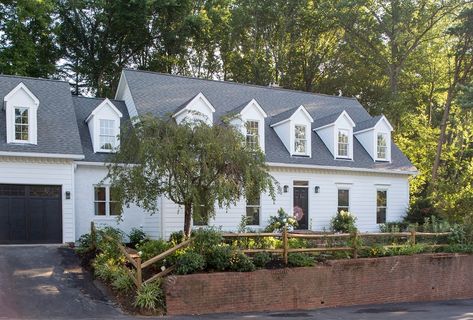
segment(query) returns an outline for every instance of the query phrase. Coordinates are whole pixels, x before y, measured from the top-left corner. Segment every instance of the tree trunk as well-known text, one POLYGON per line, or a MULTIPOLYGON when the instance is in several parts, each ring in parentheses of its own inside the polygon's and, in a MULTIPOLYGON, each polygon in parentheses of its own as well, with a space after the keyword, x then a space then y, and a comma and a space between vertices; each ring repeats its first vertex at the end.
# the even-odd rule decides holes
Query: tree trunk
POLYGON ((192 211, 192 206, 191 204, 188 204, 184 205, 184 234, 186 238, 189 238, 191 234, 191 229, 192 211))
POLYGON ((440 125, 440 133, 435 157, 434 162, 432 169, 432 174, 431 185, 432 187, 438 175, 438 170, 440 163, 441 156, 443 145, 445 141, 446 133, 446 129, 450 111, 452 100, 453 102, 455 88, 455 84, 452 84, 449 89, 447 94, 447 98, 445 103, 445 107, 440 125))

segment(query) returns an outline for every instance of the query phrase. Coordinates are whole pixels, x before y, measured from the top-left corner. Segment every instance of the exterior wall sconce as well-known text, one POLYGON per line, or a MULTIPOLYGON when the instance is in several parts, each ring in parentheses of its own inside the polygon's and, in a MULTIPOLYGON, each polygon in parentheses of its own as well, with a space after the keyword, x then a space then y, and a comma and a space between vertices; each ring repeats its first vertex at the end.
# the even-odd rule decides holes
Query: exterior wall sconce
POLYGON ((316 192, 314 193, 319 193, 320 191, 320 186, 315 186, 314 191, 316 192))
POLYGON ((71 192, 70 191, 66 191, 65 194, 65 198, 67 199, 71 199, 71 192))
POLYGON ((285 193, 289 192, 288 191, 289 186, 288 185, 284 185, 283 188, 283 192, 285 193))

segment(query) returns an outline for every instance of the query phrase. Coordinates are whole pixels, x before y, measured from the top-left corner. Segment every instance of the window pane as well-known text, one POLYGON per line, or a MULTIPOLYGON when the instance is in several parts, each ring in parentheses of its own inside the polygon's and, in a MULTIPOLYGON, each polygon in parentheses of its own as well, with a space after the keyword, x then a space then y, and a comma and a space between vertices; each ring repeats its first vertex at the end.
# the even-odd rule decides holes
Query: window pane
POLYGON ((208 225, 208 220, 207 211, 204 206, 194 206, 193 209, 193 225, 196 226, 204 226, 208 225))
POLYGON ((377 193, 377 206, 380 207, 386 207, 387 205, 387 191, 385 190, 378 190, 377 193))
POLYGON ((95 202, 95 215, 104 216, 106 215, 106 206, 105 202, 95 202))
POLYGON ((246 124, 246 142, 249 147, 253 148, 257 148, 259 145, 259 129, 258 131, 259 126, 259 122, 257 121, 247 121, 246 124))
POLYGON ((95 201, 106 201, 106 188, 104 187, 95 187, 95 201))
POLYGON ((306 140, 300 139, 296 139, 295 144, 295 152, 298 153, 306 153, 306 140))
POLYGON ((377 157, 381 159, 386 159, 387 153, 387 134, 383 133, 378 133, 377 138, 377 157))
POLYGON ((260 224, 259 219, 260 207, 258 206, 249 206, 251 207, 246 207, 246 215, 247 221, 246 219, 247 225, 258 225, 260 224))
POLYGON ((348 209, 349 205, 349 190, 345 189, 339 189, 338 192, 338 207, 342 207, 348 209))
POLYGON ((301 125, 296 125, 295 128, 295 135, 296 139, 305 139, 306 137, 306 127, 301 125))
POLYGON ((386 223, 386 207, 381 207, 377 208, 377 222, 375 222, 379 224, 382 223, 386 223))
POLYGON ((339 130, 338 135, 338 156, 340 156, 344 157, 348 156, 348 142, 349 140, 348 135, 348 131, 346 130, 339 130))

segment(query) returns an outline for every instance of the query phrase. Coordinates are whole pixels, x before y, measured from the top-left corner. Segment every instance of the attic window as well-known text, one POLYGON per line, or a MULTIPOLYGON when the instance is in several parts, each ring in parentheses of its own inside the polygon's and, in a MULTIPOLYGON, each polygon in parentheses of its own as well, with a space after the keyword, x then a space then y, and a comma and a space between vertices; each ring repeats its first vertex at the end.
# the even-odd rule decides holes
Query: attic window
POLYGON ((304 125, 295 125, 295 138, 294 149, 295 153, 300 154, 306 154, 307 152, 307 141, 306 126, 304 125))
POLYGON ((259 121, 247 121, 246 124, 246 145, 252 149, 257 149, 259 146, 259 121))
POLYGON ((348 158, 349 156, 349 130, 346 130, 342 129, 338 131, 338 152, 337 156, 339 157, 348 158))
POLYGON ((28 108, 22 107, 15 107, 15 123, 14 127, 15 133, 15 141, 19 141, 26 142, 29 140, 29 112, 28 108))
POLYGON ((387 134, 385 133, 378 133, 377 136, 377 158, 382 160, 386 160, 387 158, 387 134))
POLYGON ((116 139, 115 134, 115 121, 113 120, 100 119, 100 133, 99 138, 100 150, 105 151, 110 151, 114 149, 115 147, 115 143, 116 139))

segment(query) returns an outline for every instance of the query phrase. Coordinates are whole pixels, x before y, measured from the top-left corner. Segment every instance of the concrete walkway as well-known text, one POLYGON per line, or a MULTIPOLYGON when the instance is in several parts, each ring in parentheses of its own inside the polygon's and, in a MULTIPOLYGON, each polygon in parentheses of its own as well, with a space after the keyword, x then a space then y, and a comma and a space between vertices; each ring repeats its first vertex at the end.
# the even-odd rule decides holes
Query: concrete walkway
MULTIPOLYGON (((153 319, 148 317, 135 317, 126 315, 103 294, 95 285, 89 274, 83 271, 78 264, 78 259, 71 250, 54 246, 0 246, 0 319, 119 319, 123 320, 140 319, 153 319)), ((242 314, 224 314, 203 316, 165 317, 157 319, 173 319, 177 320, 198 319, 247 320, 291 319, 306 320, 310 319, 319 320, 336 320, 340 319, 361 320, 389 320, 393 319, 406 320, 443 320, 447 319, 456 320, 473 320, 473 300, 459 300, 455 301, 422 303, 411 303, 315 310, 311 311, 277 312, 242 314)))

